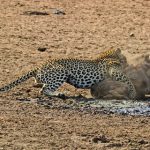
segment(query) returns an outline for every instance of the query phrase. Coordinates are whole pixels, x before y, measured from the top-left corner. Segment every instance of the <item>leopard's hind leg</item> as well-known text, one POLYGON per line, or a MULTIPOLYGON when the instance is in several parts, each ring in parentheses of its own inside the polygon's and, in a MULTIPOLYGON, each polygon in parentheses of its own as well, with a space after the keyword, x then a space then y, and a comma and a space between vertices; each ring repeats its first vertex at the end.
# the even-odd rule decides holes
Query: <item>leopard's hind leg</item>
POLYGON ((48 96, 56 96, 56 92, 55 92, 65 81, 62 80, 60 83, 60 81, 58 82, 54 82, 53 84, 53 82, 49 84, 44 84, 41 90, 40 89, 40 93, 45 95, 48 96))
POLYGON ((45 95, 48 96, 53 96, 55 91, 67 80, 68 76, 68 70, 67 70, 62 66, 57 64, 53 64, 42 68, 37 75, 36 78, 37 81, 43 84, 43 86, 41 90, 40 89, 40 93, 45 95))

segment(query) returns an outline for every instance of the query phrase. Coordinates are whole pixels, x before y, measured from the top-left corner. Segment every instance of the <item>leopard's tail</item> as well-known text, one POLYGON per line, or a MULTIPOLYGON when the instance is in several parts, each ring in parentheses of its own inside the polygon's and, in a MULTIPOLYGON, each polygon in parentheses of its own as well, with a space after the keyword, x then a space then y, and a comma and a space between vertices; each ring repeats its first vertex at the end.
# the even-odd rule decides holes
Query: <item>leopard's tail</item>
POLYGON ((35 77, 37 72, 36 68, 35 70, 30 71, 24 75, 20 77, 16 80, 5 86, 1 88, 0 89, 0 93, 9 91, 10 90, 16 86, 27 80, 32 77, 35 77))

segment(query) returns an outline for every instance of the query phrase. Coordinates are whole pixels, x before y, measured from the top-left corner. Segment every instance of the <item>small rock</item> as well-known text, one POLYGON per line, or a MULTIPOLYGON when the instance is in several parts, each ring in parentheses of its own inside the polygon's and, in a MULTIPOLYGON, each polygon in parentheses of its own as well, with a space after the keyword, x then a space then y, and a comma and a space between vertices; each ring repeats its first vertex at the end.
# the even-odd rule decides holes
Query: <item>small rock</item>
POLYGON ((137 143, 142 144, 148 144, 148 142, 142 139, 143 140, 141 140, 137 143))
POLYGON ((136 36, 132 33, 131 32, 130 37, 134 37, 136 36))
POLYGON ((95 143, 99 143, 98 142, 104 143, 108 143, 110 141, 103 135, 101 136, 95 137, 91 140, 95 143))
POLYGON ((55 9, 51 9, 53 10, 52 13, 58 15, 66 15, 66 14, 63 10, 55 9))
POLYGON ((44 48, 40 47, 39 46, 38 51, 43 52, 47 50, 47 48, 42 47, 44 48))
POLYGON ((27 89, 26 91, 27 93, 31 92, 31 89, 27 89))

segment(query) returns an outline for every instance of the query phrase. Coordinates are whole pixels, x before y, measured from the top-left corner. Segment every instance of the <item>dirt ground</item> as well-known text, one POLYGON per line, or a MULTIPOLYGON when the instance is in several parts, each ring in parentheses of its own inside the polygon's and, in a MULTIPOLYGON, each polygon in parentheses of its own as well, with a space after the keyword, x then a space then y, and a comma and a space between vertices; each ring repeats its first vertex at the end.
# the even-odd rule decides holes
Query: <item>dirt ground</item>
MULTIPOLYGON (((0 0, 0 11, 0 86, 10 82, 31 69, 52 58, 73 57, 88 59, 96 57, 98 53, 111 47, 120 48, 127 54, 129 59, 142 54, 150 53, 150 1, 146 0, 117 0, 88 0, 84 1, 80 0, 43 0, 45 1, 35 0, 31 1, 27 0, 10 0, 12 1, 0 0), (47 49, 43 52, 38 48, 45 48, 47 49), (65 13, 58 12, 59 9, 65 13), (43 12, 42 14, 37 12, 43 12)), ((0 94, 0 150, 49 150, 53 149, 72 150, 78 149, 121 150, 146 150, 150 149, 150 118, 147 116, 128 116, 113 114, 95 113, 62 107, 61 104, 69 103, 72 104, 72 99, 67 100, 60 98, 46 99, 39 98, 38 89, 33 86, 35 80, 31 79, 7 93, 0 94)), ((80 98, 79 94, 85 95, 90 97, 89 91, 85 90, 77 90, 70 85, 64 84, 58 91, 67 93, 70 96, 75 96, 80 98)))

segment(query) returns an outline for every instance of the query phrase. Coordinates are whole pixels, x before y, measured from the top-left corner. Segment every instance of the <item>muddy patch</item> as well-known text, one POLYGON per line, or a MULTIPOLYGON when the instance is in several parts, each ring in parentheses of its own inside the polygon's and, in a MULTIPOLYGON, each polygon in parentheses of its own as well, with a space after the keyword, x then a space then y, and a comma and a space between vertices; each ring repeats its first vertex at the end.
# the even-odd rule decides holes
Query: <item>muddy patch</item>
POLYGON ((21 102, 36 103, 39 105, 41 105, 46 108, 53 109, 60 109, 77 110, 81 112, 88 112, 96 114, 100 113, 101 114, 110 114, 129 115, 141 115, 150 116, 150 99, 148 99, 144 101, 118 100, 98 100, 91 98, 86 98, 81 96, 81 95, 74 97, 68 97, 64 95, 61 95, 50 98, 45 97, 29 98, 19 98, 15 99, 21 102))
POLYGON ((93 101, 87 102, 83 108, 86 108, 87 110, 87 106, 89 107, 96 112, 113 113, 125 115, 146 115, 150 116, 150 101, 128 101, 124 100, 122 101, 116 100, 97 100, 93 101))

